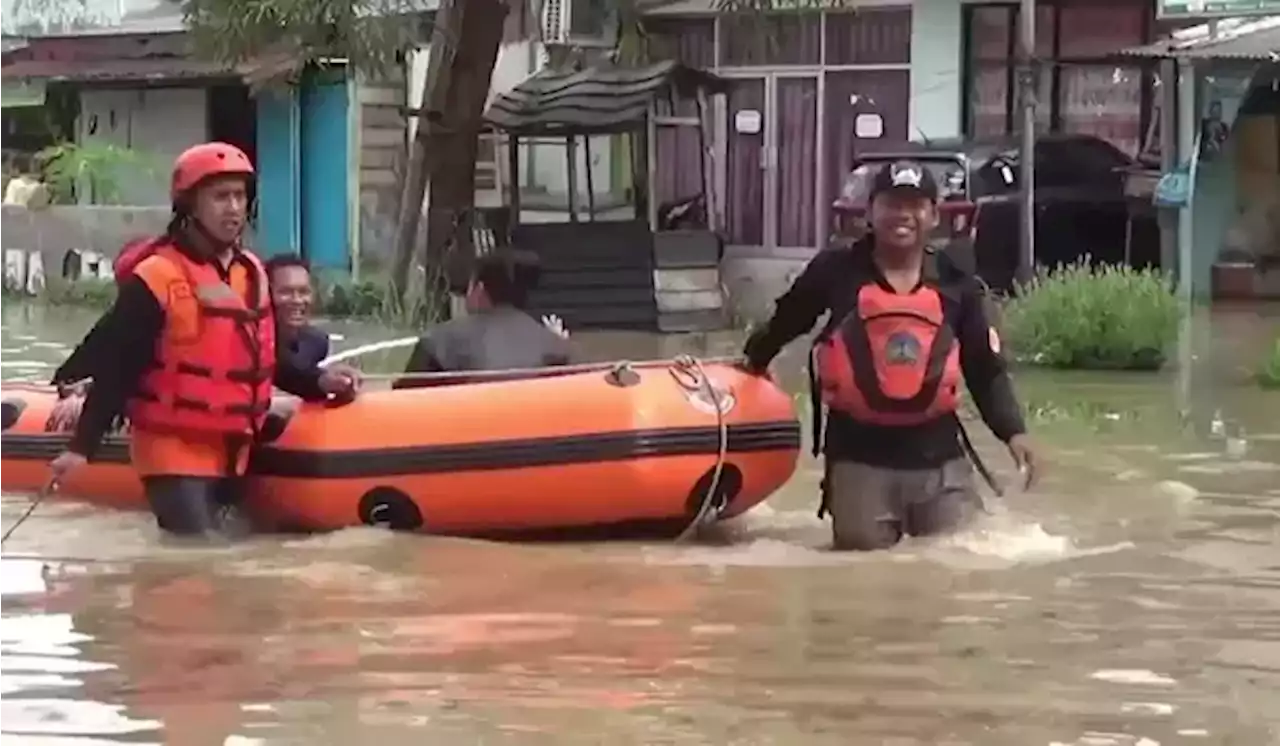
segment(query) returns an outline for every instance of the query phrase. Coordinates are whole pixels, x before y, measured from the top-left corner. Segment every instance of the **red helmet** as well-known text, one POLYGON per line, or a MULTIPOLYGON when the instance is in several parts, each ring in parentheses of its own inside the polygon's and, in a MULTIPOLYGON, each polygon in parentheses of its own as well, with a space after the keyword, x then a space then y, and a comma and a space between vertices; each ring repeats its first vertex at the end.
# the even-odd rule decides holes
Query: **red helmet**
POLYGON ((247 155, 240 149, 232 145, 220 142, 208 142, 191 147, 178 156, 174 164, 171 186, 171 200, 176 203, 183 195, 208 178, 224 175, 238 175, 251 177, 256 173, 247 155))

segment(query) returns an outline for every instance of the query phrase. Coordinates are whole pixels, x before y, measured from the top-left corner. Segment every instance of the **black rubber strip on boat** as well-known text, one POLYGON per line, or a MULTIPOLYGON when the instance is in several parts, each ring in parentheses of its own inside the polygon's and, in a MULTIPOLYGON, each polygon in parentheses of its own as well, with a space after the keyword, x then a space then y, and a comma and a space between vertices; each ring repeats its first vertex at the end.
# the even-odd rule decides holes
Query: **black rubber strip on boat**
MULTIPOLYGON (((255 451, 250 470, 257 475, 301 478, 347 478, 464 471, 496 470, 571 464, 583 464, 682 455, 715 454, 719 448, 719 433, 716 427, 699 427, 607 433, 502 441, 488 443, 322 452, 267 447, 255 451)), ((798 448, 800 444, 799 423, 793 422, 730 426, 728 434, 728 453, 743 453, 798 448)))
MULTIPOLYGON (((269 446, 255 449, 250 466, 251 474, 293 478, 352 478, 463 471, 495 470, 631 460, 656 457, 705 454, 713 455, 719 451, 719 430, 714 427, 660 429, 476 443, 333 451, 304 451, 269 446)), ((779 422, 729 426, 727 449, 729 453, 747 453, 800 448, 801 438, 798 421, 779 422)), ((65 446, 69 437, 61 435, 5 435, 0 443, 5 459, 53 459, 65 446)), ((127 463, 128 449, 125 439, 108 437, 93 460, 102 463, 127 463)))
MULTIPOLYGON (((70 440, 70 434, 44 434, 38 435, 5 433, 0 438, 0 450, 5 460, 51 460, 64 451, 70 440)), ((117 436, 106 436, 91 461, 97 463, 128 464, 130 460, 128 439, 117 436)))

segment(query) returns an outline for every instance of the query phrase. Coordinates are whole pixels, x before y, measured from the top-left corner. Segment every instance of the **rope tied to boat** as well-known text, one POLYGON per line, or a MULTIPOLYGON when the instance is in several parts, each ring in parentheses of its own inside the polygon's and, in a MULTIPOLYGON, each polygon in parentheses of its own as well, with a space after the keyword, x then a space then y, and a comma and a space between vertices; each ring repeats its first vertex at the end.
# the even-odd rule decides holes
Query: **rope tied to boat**
MULTIPOLYGON (((426 382, 444 380, 452 382, 465 383, 467 378, 474 378, 478 382, 524 375, 535 377, 567 375, 571 374, 670 367, 673 363, 670 358, 644 360, 592 362, 531 368, 490 369, 481 371, 443 372, 361 373, 361 379, 366 382, 422 381, 426 382)), ((331 355, 319 363, 319 367, 328 367, 363 355, 414 345, 419 338, 414 336, 363 345, 331 355)), ((703 359, 701 364, 733 364, 740 358, 722 356, 703 359)))
POLYGON ((700 529, 717 518, 724 505, 717 505, 717 498, 727 459, 728 439, 728 428, 724 403, 720 392, 706 373, 701 361, 686 353, 675 358, 669 369, 674 380, 686 390, 705 393, 715 412, 718 442, 717 454, 711 480, 698 508, 688 524, 675 539, 675 543, 680 544, 695 536, 700 529))
MULTIPOLYGON (((728 439, 728 427, 723 396, 706 374, 704 364, 732 364, 738 360, 733 357, 709 358, 703 361, 687 353, 672 359, 586 363, 545 368, 492 370, 475 373, 475 377, 480 380, 525 373, 546 375, 550 369, 558 375, 588 372, 605 371, 617 377, 636 369, 666 367, 677 384, 688 391, 704 394, 715 411, 718 444, 715 464, 710 484, 690 522, 675 539, 675 543, 682 543, 694 536, 701 527, 718 517, 717 498, 727 461, 728 439)), ((319 365, 324 366, 354 358, 363 354, 416 344, 418 337, 414 336, 365 345, 332 355, 319 365)), ((363 380, 428 381, 445 379, 458 380, 458 373, 423 373, 365 374, 363 380)))
POLYGON ((3 546, 15 532, 20 527, 28 520, 51 492, 56 491, 57 487, 56 483, 44 486, 39 490, 25 510, 3 534, 0 538, 0 546, 3 546))

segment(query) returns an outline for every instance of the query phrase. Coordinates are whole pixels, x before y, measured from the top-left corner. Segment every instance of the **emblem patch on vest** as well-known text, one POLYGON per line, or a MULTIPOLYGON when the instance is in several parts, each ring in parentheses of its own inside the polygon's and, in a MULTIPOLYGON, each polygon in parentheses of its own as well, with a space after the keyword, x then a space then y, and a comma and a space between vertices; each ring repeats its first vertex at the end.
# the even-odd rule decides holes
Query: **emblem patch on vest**
POLYGON ((903 331, 892 334, 885 345, 884 356, 886 363, 890 365, 915 365, 920 359, 922 351, 922 345, 916 337, 908 332, 903 331))

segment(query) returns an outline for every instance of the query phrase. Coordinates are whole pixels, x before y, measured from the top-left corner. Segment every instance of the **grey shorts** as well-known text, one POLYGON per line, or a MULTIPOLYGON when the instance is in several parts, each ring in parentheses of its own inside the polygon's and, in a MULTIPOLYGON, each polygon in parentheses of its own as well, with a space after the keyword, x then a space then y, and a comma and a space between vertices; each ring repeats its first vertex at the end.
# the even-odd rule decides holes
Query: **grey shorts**
POLYGON ((906 534, 914 536, 934 535, 952 532, 966 523, 983 507, 975 485, 972 465, 966 457, 947 462, 941 468, 918 470, 898 470, 845 461, 827 461, 824 485, 824 505, 832 517, 833 547, 838 550, 874 550, 892 547, 906 534))

